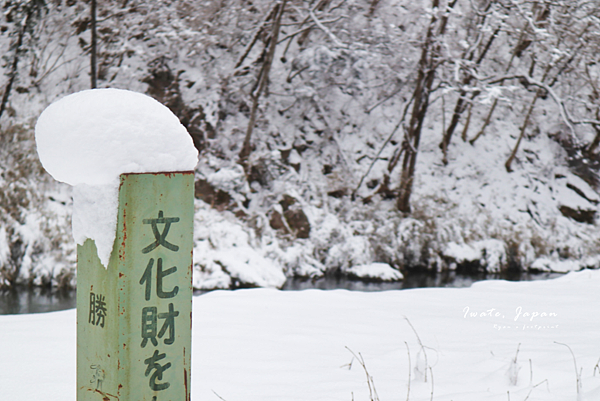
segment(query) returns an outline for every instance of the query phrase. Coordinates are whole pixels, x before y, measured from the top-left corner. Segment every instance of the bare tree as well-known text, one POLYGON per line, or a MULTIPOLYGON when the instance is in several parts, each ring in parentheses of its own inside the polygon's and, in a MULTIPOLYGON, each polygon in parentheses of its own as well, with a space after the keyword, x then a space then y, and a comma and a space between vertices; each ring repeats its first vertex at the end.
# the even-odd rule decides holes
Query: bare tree
MULTIPOLYGON (((252 104, 249 121, 241 151, 239 154, 239 161, 244 167, 251 152, 251 142, 253 130, 256 123, 256 116, 260 97, 267 89, 269 74, 273 62, 275 51, 277 46, 279 33, 281 25, 281 21, 285 8, 287 0, 283 0, 275 5, 272 14, 275 15, 269 40, 265 48, 266 53, 254 87, 251 93, 252 104)), ((240 61, 237 65, 241 65, 240 61)))
POLYGON ((96 0, 91 0, 90 7, 90 28, 91 32, 90 55, 90 68, 91 88, 93 89, 97 87, 97 44, 96 21, 97 23, 96 14, 96 7, 97 5, 96 0))
POLYGON ((469 107, 468 119, 465 125, 465 135, 470 121, 471 111, 471 105, 474 98, 480 92, 476 91, 472 91, 471 100, 467 99, 467 89, 471 84, 474 79, 473 70, 480 66, 487 54, 502 27, 498 26, 491 34, 486 41, 483 40, 485 33, 484 27, 491 8, 494 1, 489 1, 482 10, 477 9, 475 13, 479 21, 476 27, 477 35, 472 46, 466 49, 461 60, 461 65, 468 66, 463 70, 464 75, 460 83, 458 98, 455 105, 449 126, 445 131, 440 145, 443 155, 443 163, 447 165, 447 150, 454 132, 464 111, 469 107), (474 59, 477 52, 480 54, 474 59))
MULTIPOLYGON (((518 55, 520 56, 524 50, 528 47, 531 42, 525 39, 528 27, 527 23, 524 23, 525 26, 521 29, 518 39, 511 53, 510 59, 505 68, 505 73, 509 72, 513 66, 514 59, 518 55), (527 43, 527 46, 523 46, 523 43, 527 43)), ((483 123, 480 129, 477 133, 473 138, 469 140, 470 144, 472 145, 484 134, 485 130, 490 123, 495 110, 498 104, 498 97, 495 97, 483 123)), ((499 85, 503 85, 504 83, 502 80, 499 85)))
POLYGON ((24 53, 25 37, 28 33, 30 36, 36 19, 40 18, 45 5, 45 0, 31 0, 29 1, 10 3, 10 7, 5 13, 8 19, 16 21, 15 26, 15 33, 16 37, 11 45, 11 49, 13 53, 9 66, 9 70, 7 74, 8 80, 5 86, 0 105, 0 118, 6 109, 12 89, 18 74, 18 66, 20 58, 24 53))
POLYGON ((423 124, 427 114, 432 87, 440 61, 441 47, 440 41, 445 32, 449 15, 457 0, 450 1, 444 9, 440 10, 440 0, 432 0, 432 6, 433 12, 427 30, 425 38, 421 46, 421 54, 417 69, 417 76, 413 93, 413 99, 411 115, 404 139, 401 145, 403 154, 401 177, 399 191, 396 203, 398 209, 405 213, 411 213, 410 200, 412 192, 415 168, 423 124))
MULTIPOLYGON (((591 93, 591 99, 596 101, 600 100, 600 91, 598 85, 598 78, 592 77, 589 67, 586 63, 585 67, 585 75, 592 90, 591 93)), ((585 152, 587 155, 589 157, 593 155, 600 144, 600 126, 596 125, 592 125, 594 130, 596 134, 594 138, 590 144, 585 148, 585 152)), ((600 120, 600 106, 596 106, 594 115, 596 120, 600 120)))

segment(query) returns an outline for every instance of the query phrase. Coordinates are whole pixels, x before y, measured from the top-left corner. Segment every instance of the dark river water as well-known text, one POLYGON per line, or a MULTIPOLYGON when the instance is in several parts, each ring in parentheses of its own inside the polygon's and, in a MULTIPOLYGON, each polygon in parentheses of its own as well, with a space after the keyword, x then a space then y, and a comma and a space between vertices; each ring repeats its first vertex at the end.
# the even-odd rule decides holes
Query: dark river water
MULTIPOLYGON (((412 274, 402 281, 393 283, 379 282, 363 282, 340 277, 326 277, 315 280, 288 279, 283 288, 284 291, 292 291, 310 289, 320 289, 324 290, 339 289, 345 289, 355 291, 380 291, 430 287, 468 287, 475 281, 501 279, 515 281, 543 280, 560 276, 560 274, 552 273, 540 273, 536 274, 522 273, 506 276, 484 274, 477 276, 458 274, 454 272, 437 274, 428 274, 424 273, 412 274)), ((13 290, 0 290, 0 314, 10 314, 41 313, 76 308, 76 291, 53 291, 48 289, 23 287, 13 290)))

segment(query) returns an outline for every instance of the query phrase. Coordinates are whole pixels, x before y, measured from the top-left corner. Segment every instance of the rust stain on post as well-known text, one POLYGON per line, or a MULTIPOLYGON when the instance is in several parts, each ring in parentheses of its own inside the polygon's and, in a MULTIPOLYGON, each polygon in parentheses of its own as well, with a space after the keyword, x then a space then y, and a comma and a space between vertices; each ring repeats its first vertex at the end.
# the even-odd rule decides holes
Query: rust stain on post
POLYGON ((190 393, 188 386, 187 369, 184 368, 183 371, 184 375, 183 379, 184 379, 185 392, 186 396, 186 401, 189 401, 189 397, 190 393))

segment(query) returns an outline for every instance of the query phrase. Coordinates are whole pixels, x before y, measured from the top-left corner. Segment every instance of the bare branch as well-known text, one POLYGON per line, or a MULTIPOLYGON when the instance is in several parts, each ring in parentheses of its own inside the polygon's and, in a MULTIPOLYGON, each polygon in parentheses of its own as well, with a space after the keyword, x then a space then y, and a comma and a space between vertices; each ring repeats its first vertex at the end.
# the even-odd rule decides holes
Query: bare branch
POLYGON ((596 120, 587 120, 589 119, 578 120, 574 119, 569 113, 564 102, 549 85, 544 83, 524 74, 513 75, 505 76, 489 82, 489 84, 496 84, 507 80, 511 80, 515 79, 524 80, 528 85, 532 85, 544 90, 549 94, 558 106, 563 121, 569 128, 573 136, 574 134, 574 125, 591 125, 600 126, 600 121, 596 120))
POLYGON ((223 401, 227 401, 223 398, 217 393, 213 390, 211 390, 217 397, 223 401))
POLYGON ((403 342, 405 343, 407 350, 408 360, 409 364, 408 369, 408 382, 407 397, 407 401, 409 401, 410 392, 411 374, 411 365, 410 350, 408 345, 406 341, 403 342))
MULTIPOLYGON (((298 30, 292 33, 287 35, 283 38, 279 40, 278 44, 284 42, 289 39, 294 37, 307 31, 318 25, 315 24, 310 24, 310 25, 304 28, 298 30)), ((346 18, 346 16, 341 16, 337 18, 332 20, 320 21, 322 24, 333 23, 338 21, 344 18, 346 18)))
POLYGON ((391 140, 403 122, 406 116, 409 106, 412 102, 414 96, 405 104, 403 113, 399 121, 394 128, 391 133, 383 144, 364 175, 361 178, 357 186, 353 191, 351 197, 354 200, 357 192, 362 184, 364 179, 367 177, 375 163, 376 163, 384 149, 391 140))
POLYGON ((581 374, 582 373, 578 372, 577 363, 575 356, 570 346, 567 344, 554 341, 554 343, 559 344, 557 345, 562 345, 568 348, 571 354, 573 359, 576 376, 577 394, 581 393, 580 392, 581 384, 581 374))
POLYGON ((265 28, 267 24, 273 17, 277 12, 280 3, 276 1, 276 4, 272 7, 263 20, 253 35, 251 40, 244 51, 241 57, 239 58, 234 67, 234 70, 241 66, 241 65, 252 49, 258 39, 258 38, 265 28))
POLYGON ((347 346, 345 348, 349 351, 362 367, 366 375, 368 388, 369 388, 369 395, 370 401, 380 401, 375 387, 373 376, 370 375, 367 369, 366 364, 363 357, 359 351, 358 356, 347 346))
POLYGON ((246 168, 247 166, 247 159, 250 153, 251 140, 252 134, 256 120, 258 105, 261 94, 267 90, 270 69, 273 61, 282 17, 285 10, 287 0, 283 0, 281 3, 277 3, 275 8, 276 14, 269 43, 268 51, 257 79, 256 90, 251 93, 253 102, 248 125, 244 141, 239 156, 240 163, 246 168))
POLYGON ((315 15, 313 10, 310 10, 310 14, 309 14, 311 18, 320 29, 327 34, 327 35, 338 47, 346 49, 348 48, 348 46, 340 41, 327 27, 325 27, 321 21, 317 19, 315 15))

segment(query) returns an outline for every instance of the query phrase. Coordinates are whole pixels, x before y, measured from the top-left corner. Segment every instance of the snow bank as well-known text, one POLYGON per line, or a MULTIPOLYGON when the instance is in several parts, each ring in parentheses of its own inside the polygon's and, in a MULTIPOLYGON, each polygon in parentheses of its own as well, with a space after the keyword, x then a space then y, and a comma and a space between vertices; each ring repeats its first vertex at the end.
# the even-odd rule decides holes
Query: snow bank
POLYGON ((286 280, 283 270, 270 256, 267 251, 268 247, 261 243, 252 232, 245 231, 228 212, 220 213, 197 200, 196 207, 194 230, 194 275, 193 284, 194 288, 206 289, 238 287, 282 287, 286 280))
POLYGON ((450 261, 450 269, 454 270, 457 264, 473 263, 477 263, 481 268, 489 273, 495 273, 500 272, 503 268, 507 266, 507 258, 504 242, 494 239, 490 239, 472 242, 471 244, 458 244, 450 241, 442 252, 442 256, 450 261))
POLYGON ((541 257, 535 260, 530 267, 530 270, 546 272, 567 273, 587 269, 593 269, 600 265, 600 256, 592 256, 581 260, 574 260, 570 259, 562 260, 555 258, 541 257))
POLYGON ((386 263, 372 263, 370 264, 353 266, 345 269, 345 273, 362 279, 388 281, 399 281, 404 278, 403 274, 386 263))
POLYGON ((167 108, 152 98, 139 93, 116 89, 95 89, 79 92, 65 97, 46 108, 37 121, 35 132, 38 153, 43 166, 56 180, 75 186, 74 201, 73 235, 76 242, 81 245, 88 238, 95 240, 102 265, 107 265, 113 246, 117 216, 119 176, 124 173, 137 173, 192 170, 196 166, 198 155, 191 138, 176 116, 167 108))
POLYGON ((10 256, 10 251, 7 233, 6 234, 6 230, 4 227, 0 227, 0 263, 1 265, 5 265, 8 260, 10 256))

